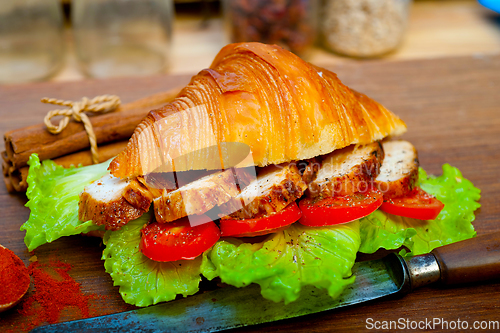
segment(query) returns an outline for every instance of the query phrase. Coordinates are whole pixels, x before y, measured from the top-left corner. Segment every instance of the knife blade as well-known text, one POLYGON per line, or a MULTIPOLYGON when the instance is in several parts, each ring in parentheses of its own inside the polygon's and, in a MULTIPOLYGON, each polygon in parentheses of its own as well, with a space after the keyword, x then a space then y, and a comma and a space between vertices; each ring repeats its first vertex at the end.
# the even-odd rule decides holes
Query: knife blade
POLYGON ((301 316, 353 305, 386 297, 402 296, 416 288, 439 281, 445 284, 452 284, 493 279, 500 279, 500 232, 437 248, 429 254, 405 258, 393 253, 381 259, 356 263, 351 270, 356 277, 355 282, 346 288, 339 298, 333 299, 325 292, 312 286, 303 289, 298 300, 289 304, 277 303, 261 298, 259 285, 253 285, 243 288, 226 287, 213 291, 141 309, 98 317, 38 327, 32 333, 81 331, 90 332, 213 332, 301 316))

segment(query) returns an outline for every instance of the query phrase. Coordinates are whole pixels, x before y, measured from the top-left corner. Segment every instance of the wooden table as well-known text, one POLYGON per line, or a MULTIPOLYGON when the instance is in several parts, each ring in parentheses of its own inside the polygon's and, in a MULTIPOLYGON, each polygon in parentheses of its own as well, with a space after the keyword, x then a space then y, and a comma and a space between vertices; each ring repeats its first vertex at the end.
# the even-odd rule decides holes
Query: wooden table
MULTIPOLYGON (((477 211, 477 219, 474 224, 479 235, 500 231, 500 205, 498 199, 500 186, 500 56, 481 56, 390 62, 378 61, 340 64, 332 68, 346 84, 373 97, 402 117, 410 130, 403 136, 418 147, 421 165, 431 174, 440 174, 442 163, 448 163, 459 168, 467 178, 482 190, 481 209, 477 211)), ((332 311, 300 318, 241 329, 245 331, 303 330, 323 332, 338 331, 363 331, 368 317, 378 321, 406 319, 417 321, 441 318, 448 321, 465 320, 472 326, 474 321, 500 321, 500 283, 496 281, 483 284, 452 289, 422 288, 399 300, 380 301, 339 311, 332 311)), ((125 102, 187 83, 190 76, 164 76, 136 79, 30 84, 0 88, 1 109, 0 135, 8 130, 40 122, 50 106, 39 103, 40 97, 49 96, 66 99, 73 99, 105 93, 120 95, 125 102)), ((75 267, 69 272, 76 281, 81 282, 83 291, 107 295, 107 300, 92 303, 92 313, 96 315, 107 314, 130 309, 121 299, 109 276, 104 272, 103 263, 100 259, 103 248, 100 239, 72 235, 42 246, 34 252, 40 260, 53 254, 75 267)), ((0 243, 13 250, 27 264, 30 256, 23 242, 24 233, 18 229, 28 217, 29 209, 23 206, 26 200, 23 194, 11 195, 0 185, 0 243)), ((0 314, 0 331, 17 327, 26 320, 14 310, 0 314)), ((66 313, 61 320, 77 319, 78 313, 66 313)))

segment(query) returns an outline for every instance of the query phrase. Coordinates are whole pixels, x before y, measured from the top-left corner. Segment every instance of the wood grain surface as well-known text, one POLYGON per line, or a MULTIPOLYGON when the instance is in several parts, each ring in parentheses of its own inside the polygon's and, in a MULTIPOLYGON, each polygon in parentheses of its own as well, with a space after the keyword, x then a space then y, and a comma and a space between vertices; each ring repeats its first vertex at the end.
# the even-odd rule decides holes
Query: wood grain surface
MULTIPOLYGON (((474 224, 479 235, 500 231, 500 204, 497 196, 500 191, 500 56, 482 56, 396 62, 392 63, 376 61, 343 65, 332 68, 347 85, 371 96, 399 115, 406 121, 409 131, 403 136, 418 148, 421 165, 431 174, 440 174, 442 163, 448 163, 459 168, 466 177, 482 190, 481 209, 477 211, 477 218, 474 224)), ((303 331, 326 332, 366 331, 367 318, 380 321, 397 320, 423 321, 438 318, 448 321, 467 321, 471 328, 474 321, 500 321, 500 282, 494 281, 483 284, 442 289, 433 286, 417 290, 401 299, 385 300, 359 306, 245 328, 239 331, 303 331)), ((91 81, 72 83, 47 83, 0 87, 0 135, 8 130, 40 122, 50 107, 40 103, 39 99, 45 96, 66 99, 77 99, 83 96, 92 97, 99 94, 118 94, 125 102, 187 83, 189 76, 159 76, 150 78, 91 81)), ((42 246, 33 253, 41 260, 53 255, 75 267, 69 272, 75 280, 81 283, 84 292, 106 295, 106 300, 96 300, 91 307, 92 315, 108 314, 133 308, 122 301, 109 276, 104 272, 103 263, 100 259, 103 248, 100 239, 72 235, 42 246)), ((24 233, 18 230, 29 214, 24 195, 9 195, 0 185, 0 243, 14 251, 27 264, 30 256, 23 242, 24 233)), ((14 309, 0 315, 0 331, 19 328, 25 319, 14 309)), ((61 320, 79 319, 79 312, 65 312, 61 320)))

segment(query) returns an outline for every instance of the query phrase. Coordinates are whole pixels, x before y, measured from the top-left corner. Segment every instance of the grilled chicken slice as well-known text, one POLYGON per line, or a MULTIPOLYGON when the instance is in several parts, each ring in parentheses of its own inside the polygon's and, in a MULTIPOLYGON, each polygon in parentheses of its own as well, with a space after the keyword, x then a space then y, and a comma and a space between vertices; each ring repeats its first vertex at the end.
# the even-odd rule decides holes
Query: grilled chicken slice
POLYGON ((396 141, 389 141, 382 144, 385 153, 385 157, 379 174, 375 180, 375 184, 384 194, 384 199, 403 196, 413 189, 418 180, 418 170, 419 164, 417 152, 415 148, 411 143, 401 140, 396 141))
POLYGON ((137 176, 137 181, 145 188, 150 192, 153 198, 157 198, 163 194, 163 192, 168 191, 166 187, 157 186, 157 184, 152 184, 146 180, 143 176, 139 176, 138 178, 137 176))
POLYGON ((198 215, 206 212, 216 206, 224 204, 232 198, 236 197, 240 192, 237 179, 232 168, 224 171, 208 175, 181 187, 173 191, 167 192, 165 190, 161 196, 154 199, 155 215, 158 222, 170 222, 188 215, 198 215))
POLYGON ((82 193, 80 193, 79 206, 79 219, 82 221, 92 220, 95 225, 105 225, 106 230, 118 230, 129 221, 137 218, 149 210, 153 197, 151 193, 140 183, 136 179, 132 180, 123 180, 111 175, 105 175, 100 179, 85 187, 82 193))
POLYGON ((298 161, 297 166, 302 175, 302 178, 305 183, 308 184, 315 180, 319 171, 321 164, 317 158, 307 159, 309 160, 298 161))
POLYGON ((375 142, 367 145, 357 147, 353 145, 347 147, 333 152, 327 155, 323 160, 314 180, 309 182, 307 195, 312 198, 323 198, 332 197, 336 195, 348 195, 362 191, 371 183, 372 179, 376 177, 380 169, 381 164, 384 159, 384 152, 379 142, 375 142))
POLYGON ((301 197, 307 187, 296 165, 292 163, 275 166, 270 166, 260 169, 256 179, 243 189, 240 194, 220 208, 222 214, 222 218, 233 218, 238 219, 253 218, 279 211, 286 207, 289 203, 301 197))

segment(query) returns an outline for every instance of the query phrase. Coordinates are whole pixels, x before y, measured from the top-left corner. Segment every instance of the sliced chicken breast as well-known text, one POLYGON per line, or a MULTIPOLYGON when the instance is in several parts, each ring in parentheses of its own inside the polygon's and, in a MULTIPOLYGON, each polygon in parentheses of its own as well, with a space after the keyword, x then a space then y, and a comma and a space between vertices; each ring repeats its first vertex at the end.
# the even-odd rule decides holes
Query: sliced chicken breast
POLYGON ((419 164, 417 152, 414 146, 409 142, 402 140, 392 141, 383 142, 382 145, 385 153, 385 157, 379 174, 374 181, 376 185, 384 194, 384 199, 403 196, 412 190, 415 186, 418 180, 418 170, 419 164))
POLYGON ((303 181, 307 184, 311 183, 315 180, 319 171, 321 164, 318 159, 314 158, 308 160, 300 161, 297 164, 297 168, 298 166, 300 173, 301 171, 303 181))
POLYGON ((132 180, 125 180, 109 175, 105 175, 100 179, 85 187, 79 198, 79 220, 86 221, 92 220, 95 225, 105 225, 106 230, 118 230, 129 221, 137 218, 148 211, 153 199, 152 194, 140 183, 136 179, 132 180))
POLYGON ((188 215, 199 215, 204 213, 216 206, 221 205, 227 202, 232 198, 236 197, 240 192, 237 178, 236 178, 232 168, 224 171, 208 175, 181 187, 173 191, 165 192, 160 196, 154 199, 155 216, 158 222, 170 222, 188 215))
POLYGON ((238 219, 253 218, 280 211, 284 208, 291 202, 301 197, 307 187, 306 183, 302 180, 302 176, 294 162, 282 165, 274 166, 270 166, 260 169, 256 179, 243 189, 240 194, 220 208, 222 218, 233 218, 238 219))
POLYGON ((381 164, 384 159, 384 152, 379 142, 368 144, 369 145, 359 146, 352 145, 342 149, 334 151, 323 158, 315 179, 308 184, 308 190, 307 195, 312 198, 323 198, 332 197, 336 195, 348 195, 365 190, 380 171, 381 164))

